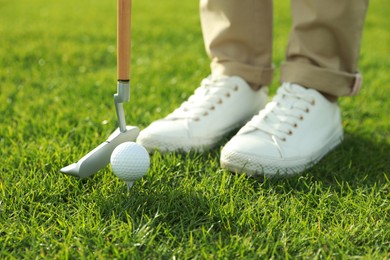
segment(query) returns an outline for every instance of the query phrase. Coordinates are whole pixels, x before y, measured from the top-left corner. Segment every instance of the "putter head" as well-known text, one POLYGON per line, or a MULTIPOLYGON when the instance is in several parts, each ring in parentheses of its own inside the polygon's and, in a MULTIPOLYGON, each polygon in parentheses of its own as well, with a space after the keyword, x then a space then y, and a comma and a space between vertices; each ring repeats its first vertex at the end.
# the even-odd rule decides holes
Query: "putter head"
POLYGON ((119 144, 126 142, 135 141, 140 131, 138 127, 132 126, 126 126, 126 131, 121 132, 119 128, 114 131, 105 142, 101 144, 94 149, 83 157, 76 163, 71 164, 59 170, 63 173, 77 177, 82 178, 88 177, 94 174, 106 166, 110 162, 110 158, 113 151, 119 144))

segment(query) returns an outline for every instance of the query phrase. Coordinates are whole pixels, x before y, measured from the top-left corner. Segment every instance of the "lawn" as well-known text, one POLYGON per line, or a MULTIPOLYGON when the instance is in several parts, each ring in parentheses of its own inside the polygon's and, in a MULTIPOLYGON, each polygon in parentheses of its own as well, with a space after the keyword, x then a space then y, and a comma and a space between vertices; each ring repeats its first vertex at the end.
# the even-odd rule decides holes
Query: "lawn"
MULTIPOLYGON (((216 149, 203 153, 152 155, 149 173, 128 192, 124 183, 114 176, 109 166, 90 178, 81 180, 60 173, 58 169, 77 160, 106 139, 116 127, 116 118, 112 95, 116 92, 116 1, 69 0, 65 1, 27 0, 12 1, 0 0, 0 259, 113 259, 182 259, 337 258, 389 259, 390 255, 390 39, 390 6, 386 0, 371 1, 362 44, 360 67, 364 77, 364 86, 359 96, 340 99, 346 140, 313 168, 296 177, 275 180, 269 179, 260 180, 232 174, 219 168, 220 150, 227 138, 216 149)), ((187 98, 209 72, 209 61, 204 51, 198 13, 198 1, 144 0, 133 2, 131 103, 125 105, 127 123, 143 128, 156 119, 166 115, 187 98)), ((275 1, 274 60, 276 67, 282 62, 290 24, 288 1, 275 1)), ((275 92, 278 82, 276 73, 271 93, 275 92)))

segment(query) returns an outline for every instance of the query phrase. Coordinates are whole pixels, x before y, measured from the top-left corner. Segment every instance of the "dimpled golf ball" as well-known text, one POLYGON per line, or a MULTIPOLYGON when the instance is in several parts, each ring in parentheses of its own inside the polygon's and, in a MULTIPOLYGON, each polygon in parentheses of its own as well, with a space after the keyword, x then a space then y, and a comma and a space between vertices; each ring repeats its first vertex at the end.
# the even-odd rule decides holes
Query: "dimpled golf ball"
POLYGON ((114 150, 112 154, 110 159, 113 172, 116 176, 129 184, 143 177, 146 173, 150 165, 150 159, 148 153, 144 147, 134 142, 126 142, 117 146, 114 150))

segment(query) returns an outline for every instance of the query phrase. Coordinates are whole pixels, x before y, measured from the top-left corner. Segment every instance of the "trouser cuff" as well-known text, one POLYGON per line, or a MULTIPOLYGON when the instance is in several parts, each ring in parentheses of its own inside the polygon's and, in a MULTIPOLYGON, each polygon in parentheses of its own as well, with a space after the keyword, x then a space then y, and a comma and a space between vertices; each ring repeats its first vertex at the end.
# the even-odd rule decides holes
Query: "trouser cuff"
POLYGON ((324 68, 315 67, 313 65, 295 62, 284 62, 280 69, 280 77, 282 82, 287 82, 294 83, 326 93, 335 96, 350 96, 355 95, 360 91, 362 80, 360 73, 355 73, 357 74, 336 71, 324 68))

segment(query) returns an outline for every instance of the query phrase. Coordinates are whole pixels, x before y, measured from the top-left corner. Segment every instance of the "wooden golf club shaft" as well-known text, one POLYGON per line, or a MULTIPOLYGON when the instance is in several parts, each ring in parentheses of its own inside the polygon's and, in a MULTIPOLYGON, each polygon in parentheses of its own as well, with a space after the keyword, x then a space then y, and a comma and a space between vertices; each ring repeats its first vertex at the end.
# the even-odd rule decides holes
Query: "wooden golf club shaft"
POLYGON ((132 0, 118 0, 118 5, 117 38, 117 77, 118 81, 130 81, 130 69, 131 49, 130 42, 131 14, 131 10, 132 0))

